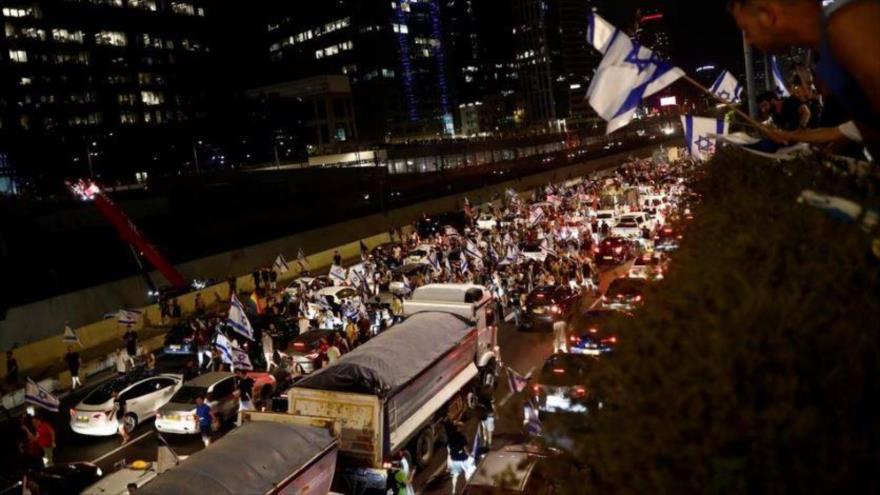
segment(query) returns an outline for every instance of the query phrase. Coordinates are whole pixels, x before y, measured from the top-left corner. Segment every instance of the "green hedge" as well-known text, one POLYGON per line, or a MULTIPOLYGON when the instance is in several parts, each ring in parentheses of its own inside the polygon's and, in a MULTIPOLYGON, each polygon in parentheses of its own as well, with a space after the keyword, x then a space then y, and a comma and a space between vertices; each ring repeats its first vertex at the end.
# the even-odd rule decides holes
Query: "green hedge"
POLYGON ((575 437, 577 447, 572 459, 585 468, 572 472, 567 467, 556 475, 565 481, 564 493, 640 494, 815 493, 858 494, 880 492, 880 266, 870 252, 870 237, 851 224, 842 223, 819 210, 795 201, 805 187, 870 202, 871 183, 835 173, 814 159, 777 164, 729 149, 720 153, 702 170, 693 187, 703 198, 687 228, 681 249, 675 253, 666 279, 652 287, 637 317, 619 325, 620 344, 600 375, 594 376, 592 386, 607 396, 614 407, 588 419, 548 425, 575 437))

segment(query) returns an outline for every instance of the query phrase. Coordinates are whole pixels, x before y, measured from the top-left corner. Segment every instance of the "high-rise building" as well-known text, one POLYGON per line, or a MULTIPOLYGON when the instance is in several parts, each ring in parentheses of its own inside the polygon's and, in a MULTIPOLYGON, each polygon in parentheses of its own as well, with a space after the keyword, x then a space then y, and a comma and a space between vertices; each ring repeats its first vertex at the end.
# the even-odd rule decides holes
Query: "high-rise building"
POLYGON ((325 2, 282 2, 272 5, 268 23, 269 47, 272 69, 268 83, 321 75, 347 74, 350 78, 360 134, 367 139, 380 139, 398 135, 440 135, 453 133, 453 82, 449 77, 440 0, 338 0, 325 2))
POLYGON ((0 0, 0 19, 4 27, 0 34, 0 154, 6 154, 10 163, 22 175, 128 175, 129 170, 90 170, 109 146, 148 150, 166 133, 171 133, 197 116, 200 97, 206 85, 200 78, 211 51, 205 35, 207 18, 211 14, 202 0, 0 0))
POLYGON ((672 48, 668 30, 668 23, 666 18, 666 14, 661 6, 644 6, 636 10, 633 33, 635 39, 644 46, 648 47, 655 53, 667 60, 670 58, 672 48))
POLYGON ((595 69, 600 61, 600 56, 587 44, 588 14, 592 9, 591 2, 580 0, 515 0, 513 4, 514 17, 513 28, 516 52, 515 57, 519 72, 519 77, 526 104, 526 120, 533 125, 553 128, 568 127, 582 127, 593 124, 593 114, 584 98, 595 69))

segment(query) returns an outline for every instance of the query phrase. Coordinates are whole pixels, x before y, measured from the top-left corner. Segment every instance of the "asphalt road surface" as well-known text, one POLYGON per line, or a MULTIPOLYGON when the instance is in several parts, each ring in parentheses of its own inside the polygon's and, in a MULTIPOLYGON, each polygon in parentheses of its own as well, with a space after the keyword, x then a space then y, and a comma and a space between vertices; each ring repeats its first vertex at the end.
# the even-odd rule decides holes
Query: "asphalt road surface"
MULTIPOLYGON (((87 385, 63 398, 59 414, 55 415, 54 425, 57 437, 55 463, 86 461, 94 462, 106 473, 113 472, 120 463, 129 463, 137 460, 156 461, 160 439, 152 420, 147 420, 138 425, 131 435, 129 443, 122 445, 120 437, 93 437, 76 434, 69 427, 69 411, 99 380, 93 378, 87 385)), ((552 354, 552 335, 549 328, 520 332, 512 322, 505 322, 499 326, 499 340, 504 364, 525 375, 540 367, 548 356, 552 354)), ((506 375, 502 372, 495 395, 496 405, 496 426, 493 448, 527 441, 522 424, 522 409, 526 392, 513 396, 507 384, 506 375)), ((439 448, 429 468, 416 472, 414 483, 417 493, 428 494, 451 493, 451 483, 446 471, 446 449, 439 448)), ((18 422, 14 420, 0 423, 0 450, 6 459, 17 459, 16 445, 18 422)), ((163 437, 177 454, 183 456, 190 455, 204 448, 199 435, 168 435, 163 437)), ((156 369, 161 372, 180 372, 187 360, 195 357, 159 356, 156 369)), ((626 274, 630 262, 612 270, 604 272, 600 278, 600 287, 603 291, 613 278, 626 274)), ((473 416, 467 423, 466 431, 470 440, 476 433, 477 420, 473 416)), ((3 471, 14 472, 17 468, 15 461, 4 463, 3 471)), ((582 302, 582 309, 588 306, 595 300, 587 295, 582 302)))

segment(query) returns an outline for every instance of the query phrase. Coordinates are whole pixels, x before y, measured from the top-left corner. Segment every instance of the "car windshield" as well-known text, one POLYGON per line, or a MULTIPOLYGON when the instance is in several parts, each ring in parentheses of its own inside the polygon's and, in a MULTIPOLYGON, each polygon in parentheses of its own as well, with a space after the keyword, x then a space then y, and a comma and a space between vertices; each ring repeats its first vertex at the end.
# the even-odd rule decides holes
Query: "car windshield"
POLYGON ((172 397, 171 402, 175 403, 194 404, 198 396, 206 396, 207 392, 207 388, 203 387, 189 386, 184 386, 172 397))
POLYGON ((612 215, 609 213, 599 213, 597 216, 598 219, 608 219, 612 218, 612 215))
POLYGON ((621 220, 618 226, 623 227, 638 227, 638 224, 634 219, 628 218, 626 219, 621 220))
POLYGON ((111 400, 113 392, 118 389, 111 384, 107 384, 94 390, 85 397, 82 401, 83 404, 88 405, 101 405, 111 400))

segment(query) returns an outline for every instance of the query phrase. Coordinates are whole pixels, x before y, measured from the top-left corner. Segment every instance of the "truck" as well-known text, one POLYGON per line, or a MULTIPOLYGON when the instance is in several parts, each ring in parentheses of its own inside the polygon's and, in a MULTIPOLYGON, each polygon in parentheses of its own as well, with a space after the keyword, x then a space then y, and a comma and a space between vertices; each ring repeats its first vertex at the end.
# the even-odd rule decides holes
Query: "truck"
POLYGON ((463 317, 477 328, 478 346, 478 353, 476 361, 483 389, 480 393, 491 393, 496 385, 501 362, 500 351, 498 344, 494 298, 489 290, 482 286, 473 284, 430 284, 419 287, 414 291, 411 299, 404 301, 404 316, 410 316, 423 312, 445 312, 463 317))
POLYGON ((200 451, 138 488, 137 494, 156 495, 174 494, 178 495, 215 493, 282 495, 287 494, 310 495, 324 495, 330 491, 336 468, 338 441, 332 430, 317 423, 309 423, 266 413, 260 418, 257 413, 249 413, 243 424, 226 435, 206 449, 200 451))
POLYGON ((476 364, 479 354, 477 328, 465 317, 445 312, 419 312, 340 358, 331 365, 304 378, 288 391, 289 411, 292 416, 338 423, 340 465, 337 470, 338 491, 355 494, 385 492, 389 467, 395 454, 408 448, 417 466, 424 467, 430 463, 443 432, 443 423, 460 419, 478 392, 480 381, 476 364))

